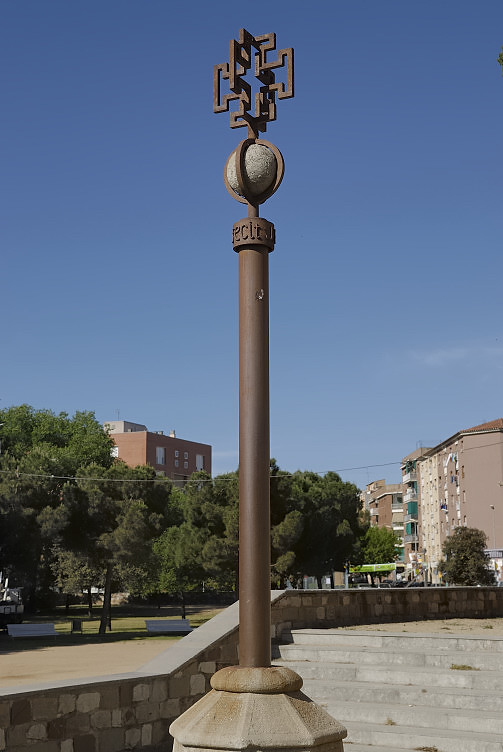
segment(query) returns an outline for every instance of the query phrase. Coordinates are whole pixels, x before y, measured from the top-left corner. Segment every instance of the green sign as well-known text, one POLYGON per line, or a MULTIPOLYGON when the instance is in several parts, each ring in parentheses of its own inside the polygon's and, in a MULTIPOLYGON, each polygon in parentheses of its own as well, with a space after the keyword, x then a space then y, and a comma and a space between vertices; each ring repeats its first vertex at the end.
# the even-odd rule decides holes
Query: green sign
POLYGON ((387 572, 394 571, 396 567, 395 562, 390 563, 378 564, 371 564, 355 566, 350 567, 350 573, 381 572, 387 572))

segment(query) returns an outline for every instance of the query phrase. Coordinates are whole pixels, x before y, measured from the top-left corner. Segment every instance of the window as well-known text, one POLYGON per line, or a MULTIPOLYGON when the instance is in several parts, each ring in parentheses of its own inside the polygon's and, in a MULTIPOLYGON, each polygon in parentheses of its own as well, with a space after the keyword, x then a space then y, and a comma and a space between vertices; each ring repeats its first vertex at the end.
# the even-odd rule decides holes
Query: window
POLYGON ((156 464, 161 465, 165 465, 166 453, 166 451, 164 447, 156 447, 156 464))
POLYGON ((189 465, 188 461, 184 461, 184 468, 187 469, 188 469, 188 463, 189 465))
POLYGON ((175 463, 175 467, 179 467, 179 461, 180 460, 176 459, 174 465, 175 463))
POLYGON ((175 450, 175 458, 178 458, 179 456, 179 450, 175 450))
POLYGON ((204 469, 204 455, 196 454, 196 471, 200 471, 204 469))
POLYGON ((189 457, 189 453, 188 452, 184 452, 184 458, 186 461, 189 457))

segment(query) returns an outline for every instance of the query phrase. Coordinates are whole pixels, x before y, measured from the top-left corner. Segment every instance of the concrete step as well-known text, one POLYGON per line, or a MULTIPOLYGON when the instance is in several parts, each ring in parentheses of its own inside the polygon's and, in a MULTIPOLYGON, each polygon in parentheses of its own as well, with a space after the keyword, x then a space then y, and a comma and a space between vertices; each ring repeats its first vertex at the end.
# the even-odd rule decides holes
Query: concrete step
POLYGON ((502 748, 501 735, 496 734, 469 732, 456 733, 449 730, 435 729, 424 729, 413 726, 386 726, 363 722, 348 727, 348 736, 344 741, 344 746, 347 752, 352 752, 357 749, 357 745, 371 745, 373 752, 382 752, 390 749, 410 750, 424 750, 442 752, 501 752, 502 748))
POLYGON ((313 644, 319 646, 336 644, 347 646, 360 646, 371 645, 377 647, 392 648, 393 650, 412 649, 416 651, 429 650, 449 650, 459 651, 486 650, 503 653, 503 637, 491 635, 489 629, 487 637, 467 635, 462 637, 456 635, 442 634, 422 634, 395 632, 385 632, 334 628, 321 630, 309 629, 302 629, 284 632, 282 636, 284 642, 306 645, 313 644))
POLYGON ((408 649, 395 650, 391 647, 386 648, 362 645, 351 648, 335 643, 331 645, 308 645, 288 644, 279 646, 279 656, 284 660, 325 662, 382 665, 401 665, 422 667, 431 666, 450 669, 452 665, 463 666, 467 665, 475 669, 483 669, 489 671, 503 671, 503 653, 480 650, 461 651, 449 650, 416 650, 411 642, 408 649))
POLYGON ((343 742, 348 752, 411 752, 418 749, 427 752, 503 752, 503 640, 490 638, 378 633, 346 630, 296 630, 287 637, 291 642, 275 647, 276 665, 287 665, 304 678, 303 692, 348 728, 348 738, 343 742), (471 666, 461 671, 450 666, 471 666))
POLYGON ((390 666, 382 665, 364 665, 314 662, 306 661, 285 661, 274 659, 275 665, 287 665, 294 670, 306 680, 313 678, 329 681, 355 681, 382 684, 412 685, 423 687, 471 689, 495 693, 502 691, 502 679, 500 673, 493 671, 477 671, 442 669, 433 667, 410 667, 399 665, 390 666))
POLYGON ((409 706, 404 704, 384 702, 348 702, 335 697, 329 700, 324 700, 313 693, 308 695, 315 702, 325 708, 330 715, 349 727, 363 720, 368 723, 379 724, 386 726, 413 726, 421 728, 451 730, 458 732, 473 732, 495 734, 503 737, 503 717, 500 713, 494 712, 426 706, 409 706))
MULTIPOLYGON (((349 752, 376 752, 376 747, 372 745, 359 744, 352 742, 350 742, 345 739, 344 744, 349 752)), ((410 749, 394 747, 392 752, 410 752, 410 749)))
POLYGON ((416 687, 411 685, 389 684, 340 680, 336 681, 322 681, 314 679, 305 679, 302 691, 312 698, 316 697, 318 703, 331 702, 335 698, 354 703, 374 702, 377 695, 380 703, 393 704, 400 703, 409 707, 418 706, 431 706, 444 709, 474 710, 491 713, 503 713, 503 693, 480 690, 457 688, 416 687))

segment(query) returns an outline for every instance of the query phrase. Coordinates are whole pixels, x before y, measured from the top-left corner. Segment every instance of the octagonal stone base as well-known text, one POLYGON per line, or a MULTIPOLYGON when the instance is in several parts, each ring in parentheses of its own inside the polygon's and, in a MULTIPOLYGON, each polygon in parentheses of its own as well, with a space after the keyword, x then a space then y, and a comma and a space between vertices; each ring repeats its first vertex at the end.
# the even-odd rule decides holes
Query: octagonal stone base
POLYGON ((232 667, 216 672, 211 681, 213 689, 172 724, 169 731, 175 739, 174 752, 207 752, 211 750, 263 752, 315 751, 320 752, 343 752, 342 740, 347 734, 346 729, 300 691, 302 680, 296 673, 287 668, 246 668, 232 667))

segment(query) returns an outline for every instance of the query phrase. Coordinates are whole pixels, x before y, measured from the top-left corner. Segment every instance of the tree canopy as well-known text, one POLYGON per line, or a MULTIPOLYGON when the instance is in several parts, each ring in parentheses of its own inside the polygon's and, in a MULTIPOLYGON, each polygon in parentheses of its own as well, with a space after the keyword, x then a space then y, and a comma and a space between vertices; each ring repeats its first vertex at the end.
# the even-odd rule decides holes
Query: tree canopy
POLYGON ((298 513, 297 524, 302 529, 293 547, 296 572, 316 576, 320 584, 323 575, 330 574, 335 570, 343 570, 346 560, 359 557, 360 540, 367 527, 361 517, 357 486, 343 481, 337 473, 329 472, 322 476, 315 473, 298 471, 291 477, 290 492, 287 504, 287 512, 294 511, 298 513))
POLYGON ((485 552, 487 538, 484 532, 475 528, 459 527, 444 541, 443 548, 444 559, 440 566, 444 578, 449 584, 466 585, 489 585, 494 584, 495 579, 493 571, 489 569, 489 556, 485 552))
POLYGON ((399 551, 400 540, 392 530, 386 527, 370 526, 366 532, 363 540, 362 561, 363 564, 381 564, 395 561, 399 551))
POLYGON ((169 482, 157 483, 155 471, 149 467, 131 468, 111 456, 112 440, 90 412, 78 412, 71 418, 65 412, 58 415, 46 410, 37 411, 25 404, 0 411, 2 450, 0 458, 0 566, 17 586, 23 587, 28 604, 34 607, 38 600, 46 600, 56 584, 66 593, 79 582, 81 588, 112 586, 113 578, 123 578, 134 569, 138 583, 138 573, 151 556, 151 541, 169 525, 179 521, 178 509, 171 501, 172 486, 169 482))
MULTIPOLYGON (((0 410, 0 566, 24 592, 29 606, 38 606, 57 590, 66 593, 87 591, 90 599, 91 587, 105 588, 102 631, 109 611, 112 588, 120 588, 136 594, 182 593, 201 586, 221 590, 238 590, 239 471, 212 478, 203 472, 194 473, 182 489, 174 486, 148 466, 132 468, 112 456, 113 441, 91 412, 77 412, 74 416, 21 406, 0 410)), ((335 473, 289 472, 281 470, 273 459, 270 468, 271 524, 271 584, 282 587, 286 579, 297 580, 307 573, 319 578, 343 568, 345 560, 358 558, 368 522, 361 514, 357 488, 335 473)))

